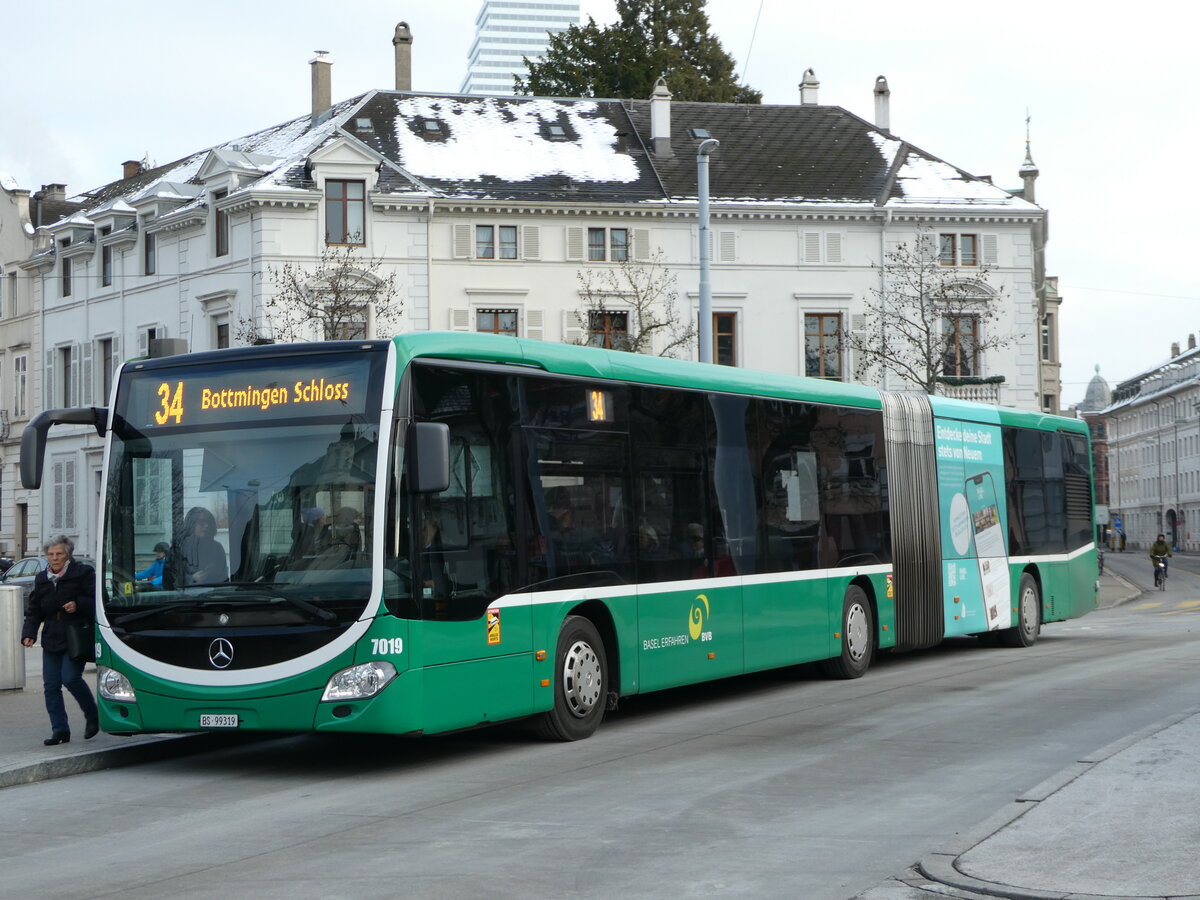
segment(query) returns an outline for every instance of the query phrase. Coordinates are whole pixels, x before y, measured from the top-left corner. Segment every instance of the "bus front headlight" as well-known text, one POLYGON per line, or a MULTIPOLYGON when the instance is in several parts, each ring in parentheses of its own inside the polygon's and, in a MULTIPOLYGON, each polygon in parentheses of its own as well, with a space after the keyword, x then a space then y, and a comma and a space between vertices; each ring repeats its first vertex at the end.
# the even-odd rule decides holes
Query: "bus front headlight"
POLYGON ((374 696, 382 690, 397 674, 395 667, 390 662, 373 661, 344 669, 336 673, 329 679, 322 698, 322 702, 366 699, 374 696))
POLYGON ((131 684, 125 676, 119 672, 108 667, 97 666, 98 690, 101 697, 107 700, 126 703, 137 703, 136 694, 131 684))

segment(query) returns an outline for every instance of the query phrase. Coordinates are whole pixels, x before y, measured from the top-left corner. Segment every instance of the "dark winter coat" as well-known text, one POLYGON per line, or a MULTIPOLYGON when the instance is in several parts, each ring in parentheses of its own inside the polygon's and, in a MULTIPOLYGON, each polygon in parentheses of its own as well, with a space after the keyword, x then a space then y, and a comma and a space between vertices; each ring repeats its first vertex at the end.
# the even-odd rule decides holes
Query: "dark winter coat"
POLYGON ((60 579, 51 582, 45 568, 36 575, 26 606, 22 638, 37 639, 38 629, 42 626, 41 644, 44 650, 62 652, 67 649, 65 621, 92 621, 95 617, 95 572, 93 567, 70 559, 60 579), (61 608, 72 600, 76 603, 76 613, 68 614, 61 608))

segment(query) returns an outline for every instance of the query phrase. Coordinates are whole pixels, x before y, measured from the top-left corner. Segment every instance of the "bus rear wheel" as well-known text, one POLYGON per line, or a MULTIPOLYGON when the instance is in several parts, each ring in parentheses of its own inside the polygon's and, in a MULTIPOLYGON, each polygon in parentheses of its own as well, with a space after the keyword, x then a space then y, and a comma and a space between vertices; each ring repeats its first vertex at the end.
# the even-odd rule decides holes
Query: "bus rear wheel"
POLYGON ((1031 647, 1038 639, 1041 627, 1040 610, 1041 606, 1040 595, 1036 581, 1029 573, 1023 573, 1020 581, 1018 601, 1018 621, 1017 626, 999 631, 999 638, 1004 647, 1031 647))
POLYGON ((608 689, 608 669, 603 641, 594 625, 588 619, 578 616, 568 616, 562 625, 557 645, 554 668, 554 707, 539 718, 537 731, 545 740, 574 741, 589 737, 596 731, 604 715, 608 689))
POLYGON ((847 590, 844 598, 841 620, 841 651, 840 656, 820 662, 821 672, 828 678, 849 679, 861 677, 869 668, 875 652, 875 628, 871 606, 865 590, 852 584, 847 590))

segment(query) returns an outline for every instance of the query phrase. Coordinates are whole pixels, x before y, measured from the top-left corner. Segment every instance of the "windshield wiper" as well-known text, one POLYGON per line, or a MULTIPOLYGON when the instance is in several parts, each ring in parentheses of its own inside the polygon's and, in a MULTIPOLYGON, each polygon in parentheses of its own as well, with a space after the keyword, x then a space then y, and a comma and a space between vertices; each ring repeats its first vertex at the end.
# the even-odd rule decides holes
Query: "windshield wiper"
POLYGON ((112 621, 112 626, 122 626, 135 621, 154 616, 160 613, 191 607, 200 608, 203 604, 203 600, 196 598, 167 603, 124 615, 112 621))
POLYGON ((285 601, 308 614, 321 622, 333 624, 338 621, 337 615, 330 610, 318 606, 308 601, 287 594, 266 583, 258 582, 243 582, 230 585, 238 591, 261 591, 271 596, 285 601))

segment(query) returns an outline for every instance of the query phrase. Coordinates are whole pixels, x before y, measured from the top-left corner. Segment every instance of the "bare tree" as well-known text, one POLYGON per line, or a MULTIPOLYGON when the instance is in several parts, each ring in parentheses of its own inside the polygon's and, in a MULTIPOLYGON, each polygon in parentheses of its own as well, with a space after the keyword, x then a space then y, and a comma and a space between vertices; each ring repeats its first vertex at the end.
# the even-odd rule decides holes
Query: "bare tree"
POLYGON ((927 394, 934 394, 939 383, 958 377, 981 380, 980 361, 984 352, 1014 344, 1017 334, 999 329, 1004 294, 989 283, 990 268, 980 264, 978 246, 961 247, 949 242, 945 244, 925 226, 920 226, 915 240, 901 243, 886 254, 882 266, 882 286, 871 290, 872 297, 864 305, 863 328, 844 329, 840 338, 855 360, 854 380, 871 384, 890 372, 927 394), (961 266, 968 259, 975 265, 961 266))
POLYGON ((677 303, 676 276, 664 265, 661 250, 644 260, 625 259, 600 269, 584 268, 577 273, 582 301, 579 312, 584 335, 573 342, 581 345, 604 346, 636 353, 653 354, 656 345, 660 345, 659 356, 675 357, 695 343, 697 330, 689 315, 681 321, 677 303))
POLYGON ((293 261, 270 267, 269 274, 274 291, 263 305, 261 321, 253 318, 240 320, 236 329, 239 340, 252 343, 267 337, 284 342, 365 338, 373 323, 375 334, 386 334, 398 326, 404 302, 398 291, 396 272, 383 273, 384 261, 362 253, 354 245, 332 245, 325 248, 317 261, 311 264, 293 261))

